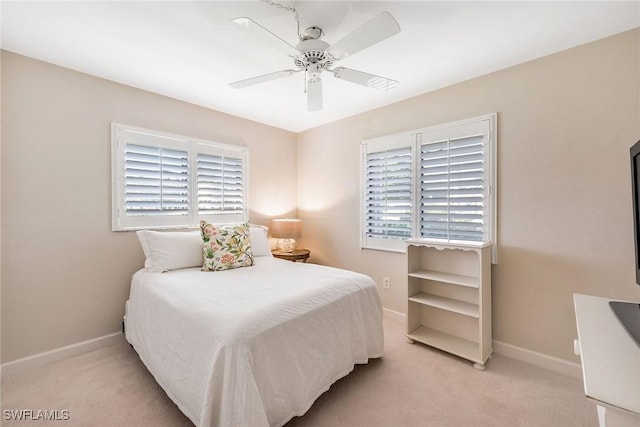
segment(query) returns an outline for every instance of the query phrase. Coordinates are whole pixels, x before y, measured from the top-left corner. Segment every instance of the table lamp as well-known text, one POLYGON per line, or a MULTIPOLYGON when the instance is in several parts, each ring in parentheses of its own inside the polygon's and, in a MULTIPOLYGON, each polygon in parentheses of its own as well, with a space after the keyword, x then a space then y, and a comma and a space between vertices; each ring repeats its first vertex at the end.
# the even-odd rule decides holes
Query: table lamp
POLYGON ((296 243, 295 239, 301 237, 301 220, 297 219, 273 219, 271 223, 271 236, 278 239, 276 246, 280 251, 287 253, 292 252, 295 248, 296 243))

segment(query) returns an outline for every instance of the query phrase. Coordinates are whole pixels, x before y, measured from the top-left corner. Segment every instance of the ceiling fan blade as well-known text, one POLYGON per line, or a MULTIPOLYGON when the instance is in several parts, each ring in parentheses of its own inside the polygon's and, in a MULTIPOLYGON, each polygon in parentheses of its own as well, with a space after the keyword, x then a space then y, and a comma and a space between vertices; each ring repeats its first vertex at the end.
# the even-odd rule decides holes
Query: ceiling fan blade
POLYGON ((331 70, 336 78, 344 80, 364 86, 387 91, 393 89, 398 85, 398 81, 356 70, 343 67, 338 67, 333 70, 331 70))
POLYGON ((245 33, 252 35, 255 38, 271 45, 275 48, 290 56, 296 56, 301 53, 293 46, 286 41, 248 17, 239 17, 230 21, 232 25, 245 33))
POLYGON ((228 84, 232 87, 237 88, 242 88, 265 82, 276 79, 289 76, 299 71, 293 70, 283 70, 279 71, 254 77, 230 83, 228 84))
POLYGON ((335 60, 339 60, 358 52, 400 32, 400 26, 390 13, 385 11, 379 14, 332 45, 328 51, 335 60))
POLYGON ((322 81, 319 77, 314 79, 309 79, 307 86, 307 111, 319 111, 323 109, 322 81))

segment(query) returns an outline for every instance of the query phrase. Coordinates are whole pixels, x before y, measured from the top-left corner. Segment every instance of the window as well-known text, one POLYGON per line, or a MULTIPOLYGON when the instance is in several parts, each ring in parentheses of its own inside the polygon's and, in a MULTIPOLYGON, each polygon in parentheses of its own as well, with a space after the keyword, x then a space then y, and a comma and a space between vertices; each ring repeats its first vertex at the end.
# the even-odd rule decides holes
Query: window
POLYGON ((496 207, 495 203, 496 175, 495 153, 496 139, 495 130, 496 114, 476 118, 363 142, 362 248, 404 251, 404 240, 411 237, 418 237, 449 241, 480 242, 495 242, 496 207))
POLYGON ((489 171, 490 162, 488 149, 490 129, 486 121, 420 133, 420 164, 419 168, 420 182, 420 208, 419 237, 465 241, 492 241, 489 231, 490 205, 489 201, 491 182, 489 171))
POLYGON ((406 135, 367 141, 363 145, 364 202, 363 243, 364 247, 379 249, 401 250, 404 246, 404 240, 412 236, 412 217, 413 213, 412 194, 412 135, 406 135))
POLYGON ((125 212, 130 215, 144 216, 159 215, 177 215, 184 216, 189 214, 189 197, 188 152, 183 150, 172 150, 166 148, 133 144, 124 144, 124 158, 125 196, 124 200, 125 212))
POLYGON ((233 213, 242 214, 244 210, 244 189, 243 164, 242 159, 217 155, 197 153, 197 181, 198 211, 200 215, 224 213, 233 213))
POLYGON ((217 222, 238 222, 246 220, 246 148, 197 140, 148 130, 112 124, 112 201, 113 207, 112 230, 125 230, 147 228, 197 227, 199 220, 204 219, 217 222))

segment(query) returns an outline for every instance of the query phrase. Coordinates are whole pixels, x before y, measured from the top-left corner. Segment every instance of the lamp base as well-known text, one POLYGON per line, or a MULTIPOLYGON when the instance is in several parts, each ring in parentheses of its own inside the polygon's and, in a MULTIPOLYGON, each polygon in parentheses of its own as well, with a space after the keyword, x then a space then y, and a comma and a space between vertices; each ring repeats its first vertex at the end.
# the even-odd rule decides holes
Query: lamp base
POLYGON ((295 247, 296 243, 295 239, 280 239, 277 241, 276 248, 285 253, 289 253, 295 250, 295 247))

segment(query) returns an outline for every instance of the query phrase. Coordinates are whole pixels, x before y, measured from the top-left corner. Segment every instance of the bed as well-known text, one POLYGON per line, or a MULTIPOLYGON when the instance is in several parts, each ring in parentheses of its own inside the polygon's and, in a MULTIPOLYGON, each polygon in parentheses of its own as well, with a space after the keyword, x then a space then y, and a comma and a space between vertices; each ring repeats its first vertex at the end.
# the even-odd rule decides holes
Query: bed
POLYGON ((161 273, 142 269, 133 275, 125 319, 126 338, 159 384, 187 417, 198 426, 281 426, 294 417, 304 414, 318 397, 336 381, 353 370, 355 364, 362 364, 383 355, 382 309, 375 285, 368 276, 349 271, 312 264, 296 263, 267 256, 256 256, 251 267, 204 273, 198 268, 183 268, 161 273))

